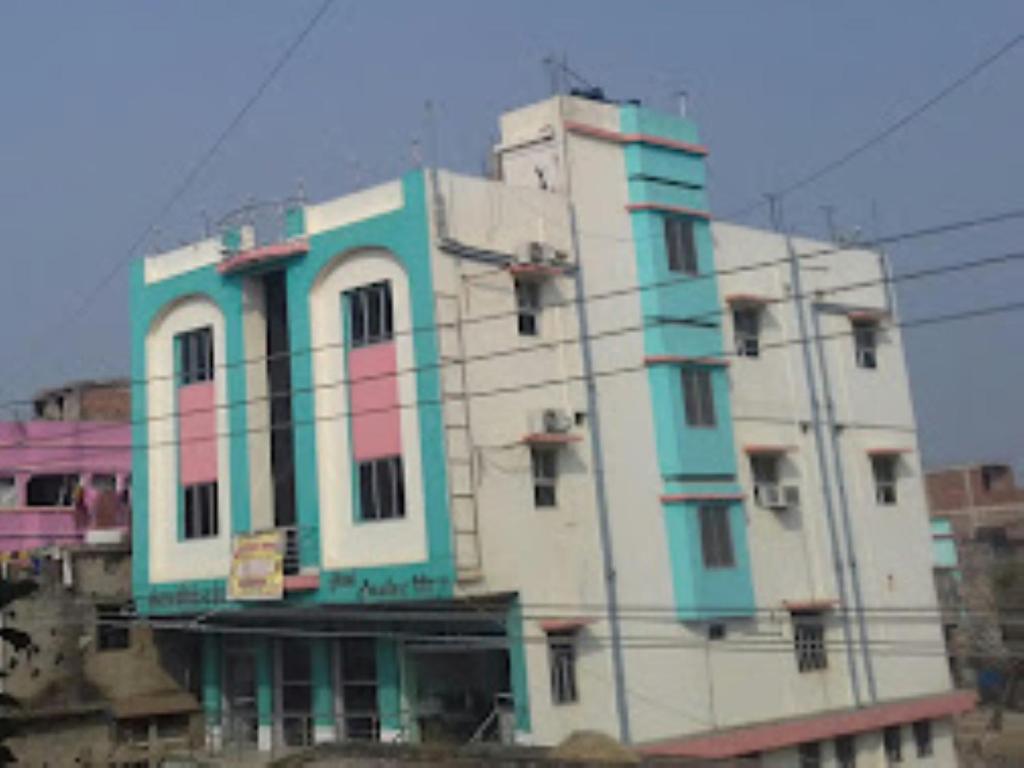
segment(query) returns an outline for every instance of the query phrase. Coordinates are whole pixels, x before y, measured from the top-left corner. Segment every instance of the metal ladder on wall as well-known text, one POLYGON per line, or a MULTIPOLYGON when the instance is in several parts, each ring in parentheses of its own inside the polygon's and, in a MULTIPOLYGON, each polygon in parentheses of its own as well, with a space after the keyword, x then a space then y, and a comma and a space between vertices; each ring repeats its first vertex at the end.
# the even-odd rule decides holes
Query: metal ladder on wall
MULTIPOLYGON (((477 470, 476 456, 468 397, 468 380, 460 298, 458 294, 436 292, 436 318, 441 368, 441 398, 448 477, 449 506, 453 531, 453 543, 457 578, 460 583, 474 582, 482 579, 482 554, 478 529, 477 470)), ((460 257, 454 255, 456 284, 461 288, 463 281, 460 257)))

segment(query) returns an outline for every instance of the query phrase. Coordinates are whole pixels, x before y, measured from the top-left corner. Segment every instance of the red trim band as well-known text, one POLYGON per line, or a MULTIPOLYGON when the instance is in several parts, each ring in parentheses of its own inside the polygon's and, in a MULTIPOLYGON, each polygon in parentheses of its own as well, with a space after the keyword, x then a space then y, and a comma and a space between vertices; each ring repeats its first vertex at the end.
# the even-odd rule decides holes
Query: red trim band
POLYGON ((696 736, 651 743, 639 747, 641 753, 649 755, 713 759, 733 757, 750 753, 776 750, 804 742, 827 740, 841 735, 876 730, 887 726, 914 722, 919 720, 948 717, 974 709, 977 699, 976 693, 968 691, 951 691, 940 694, 885 703, 866 708, 833 711, 802 718, 728 729, 696 736))
POLYGON ((626 210, 631 213, 646 211, 653 211, 690 216, 706 220, 710 220, 712 216, 708 212, 681 206, 648 202, 643 203, 634 203, 626 205, 626 210))
POLYGON ((309 251, 309 245, 306 239, 288 241, 237 252, 220 262, 217 267, 218 271, 223 274, 264 262, 304 254, 309 251))
POLYGON ((590 624, 594 623, 596 619, 588 617, 567 617, 565 618, 556 618, 541 620, 539 624, 542 630, 547 633, 558 632, 576 631, 581 629, 590 624))
POLYGON ((731 362, 723 358, 709 357, 699 357, 672 355, 653 355, 644 357, 644 362, 645 366, 659 365, 692 365, 722 367, 727 367, 731 362))
POLYGON ((813 611, 825 611, 834 609, 838 604, 838 600, 834 599, 809 599, 807 600, 783 600, 782 605, 784 609, 790 612, 813 611))
POLYGON ((674 494, 664 494, 660 496, 661 503, 679 503, 693 501, 742 501, 746 498, 740 493, 676 493, 674 494))
POLYGON ((565 121, 567 131, 622 144, 635 143, 642 143, 665 148, 678 150, 700 156, 705 156, 709 153, 705 146, 657 136, 648 134, 633 133, 627 134, 573 121, 565 121))

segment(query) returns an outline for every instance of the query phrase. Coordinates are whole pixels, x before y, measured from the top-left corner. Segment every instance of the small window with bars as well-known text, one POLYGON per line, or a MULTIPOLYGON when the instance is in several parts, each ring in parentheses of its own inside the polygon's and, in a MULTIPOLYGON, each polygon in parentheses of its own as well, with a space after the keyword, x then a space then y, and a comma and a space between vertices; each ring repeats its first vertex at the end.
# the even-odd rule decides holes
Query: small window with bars
POLYGON ((558 453, 557 449, 546 447, 532 447, 531 452, 531 464, 535 507, 555 507, 557 502, 558 453))
POLYGON ((530 280, 516 279, 514 284, 517 313, 517 328, 519 336, 539 336, 541 307, 541 287, 538 282, 530 280))
POLYGON ((213 333, 211 327, 203 327, 179 334, 176 338, 179 357, 179 378, 181 386, 213 380, 214 376, 214 350, 213 333))
POLYGON ((730 511, 728 505, 703 505, 698 510, 701 539, 702 557, 705 568, 712 569, 731 568, 735 566, 735 557, 731 530, 730 511))
POLYGON ((853 735, 844 735, 836 738, 834 744, 836 763, 839 768, 855 768, 856 764, 856 743, 853 735))
POLYGON ((405 498, 403 464, 400 456, 392 456, 359 463, 359 493, 360 499, 359 516, 362 521, 375 521, 404 518, 405 514, 405 498))
POLYGON ((219 531, 217 482, 190 485, 183 488, 184 502, 184 515, 183 538, 187 540, 207 538, 212 538, 218 536, 219 531))
POLYGON ((800 673, 827 669, 827 652, 825 638, 825 625, 823 613, 815 611, 802 611, 792 613, 794 649, 798 669, 800 673))
POLYGON ((715 405, 711 374, 710 370, 706 368, 684 368, 682 372, 682 381, 686 423, 689 427, 710 428, 716 425, 715 405))
POLYGON ((384 281, 355 288, 346 293, 349 318, 349 329, 350 341, 353 347, 367 346, 388 341, 393 338, 393 306, 390 282, 384 281))
POLYGON ((552 700, 554 704, 566 704, 578 701, 578 690, 576 674, 576 632, 574 631, 552 632, 548 634, 548 643, 550 674, 550 681, 552 700))
POLYGON ((875 496, 877 504, 888 506, 896 504, 898 500, 897 487, 897 467, 898 457, 894 455, 877 455, 871 457, 872 468, 875 490, 875 496))
POLYGON ((665 220, 664 228, 669 271, 693 276, 697 275, 699 270, 698 258, 693 219, 670 217, 665 220))
POLYGON ((887 760, 891 764, 895 764, 903 762, 902 749, 902 731, 899 725, 886 727, 883 732, 883 744, 887 760))
POLYGON ((878 322, 870 320, 859 320, 853 322, 853 332, 855 351, 855 360, 858 368, 875 370, 878 366, 878 322))
POLYGON ((823 765, 822 758, 822 750, 820 742, 806 742, 799 745, 798 753, 799 759, 799 768, 819 768, 823 765))
POLYGON ((734 337, 736 348, 736 354, 741 357, 758 358, 760 353, 760 309, 753 307, 739 307, 733 310, 734 337))
POLYGON ((919 757, 927 757, 933 755, 932 729, 930 720, 922 720, 914 722, 912 726, 917 755, 919 757))
POLYGON ((113 604, 101 604, 97 606, 96 631, 96 651, 122 650, 130 647, 130 630, 128 617, 122 615, 122 606, 113 604))

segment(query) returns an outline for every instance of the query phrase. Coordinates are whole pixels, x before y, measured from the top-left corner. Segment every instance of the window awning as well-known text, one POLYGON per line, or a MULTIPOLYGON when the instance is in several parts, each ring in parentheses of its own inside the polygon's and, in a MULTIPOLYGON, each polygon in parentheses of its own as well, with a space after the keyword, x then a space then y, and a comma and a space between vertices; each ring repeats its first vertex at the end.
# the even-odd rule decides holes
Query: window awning
POLYGON ((564 617, 562 618, 553 618, 541 620, 539 624, 542 630, 547 633, 553 633, 578 631, 591 624, 597 621, 592 617, 564 617))
POLYGON ((782 454, 796 450, 796 446, 784 444, 775 444, 753 443, 744 445, 743 449, 745 453, 753 455, 763 455, 782 454))
POLYGON ((742 307, 759 308, 774 301, 772 298, 763 295, 748 293, 734 293, 725 295, 724 299, 727 304, 734 307, 742 307))
POLYGON ((833 610, 838 604, 837 599, 825 598, 811 598, 813 599, 795 600, 783 600, 782 605, 785 610, 792 613, 807 612, 821 612, 833 610))
POLYGON ((289 258, 307 253, 310 245, 306 239, 295 239, 282 242, 236 252, 227 257, 218 264, 217 269, 221 274, 231 273, 248 268, 261 266, 266 263, 289 258))
POLYGON ((199 711, 200 707, 198 702, 192 694, 182 691, 174 691, 155 694, 137 696, 113 701, 111 708, 116 719, 122 719, 190 713, 199 711))
POLYGON ((857 309, 852 309, 846 313, 851 322, 882 322, 888 318, 889 314, 886 310, 873 308, 861 308, 857 309))
POLYGON ((906 454, 913 453, 913 449, 908 447, 875 447, 867 449, 867 454, 872 457, 883 457, 887 456, 896 457, 906 454))
POLYGON ((728 367, 729 361, 723 358, 703 356, 703 357, 672 355, 649 355, 644 358, 644 362, 645 366, 661 365, 683 365, 717 367, 728 367))
POLYGON ((520 442, 526 445, 539 447, 544 446, 558 447, 567 445, 581 441, 581 436, 577 434, 554 432, 544 432, 542 433, 530 433, 521 438, 520 442))

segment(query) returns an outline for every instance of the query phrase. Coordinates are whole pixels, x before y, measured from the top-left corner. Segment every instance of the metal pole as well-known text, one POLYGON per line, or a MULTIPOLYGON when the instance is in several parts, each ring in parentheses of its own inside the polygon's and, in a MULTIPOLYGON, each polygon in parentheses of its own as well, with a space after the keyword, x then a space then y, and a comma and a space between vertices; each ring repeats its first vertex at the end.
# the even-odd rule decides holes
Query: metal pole
POLYGON ((571 165, 569 161, 567 133, 564 129, 563 102, 559 96, 558 109, 562 132, 562 163, 565 170, 565 191, 570 223, 571 247, 577 268, 574 272, 574 288, 578 299, 575 303, 580 340, 582 371, 585 383, 592 463, 592 472, 598 519, 609 628, 615 699, 619 728, 619 740, 624 744, 631 744, 631 734, 622 645, 616 571, 605 475, 599 403, 589 331, 588 305, 584 299, 583 262, 580 253, 578 222, 572 196, 571 165))
POLYGON ((813 360, 808 340, 807 323, 802 297, 803 293, 799 260, 789 234, 782 231, 781 216, 778 199, 769 197, 773 228, 784 237, 789 259, 790 273, 794 308, 798 323, 798 334, 809 401, 811 423, 814 430, 815 451, 820 478, 839 602, 838 606, 854 702, 859 707, 861 703, 860 685, 855 656, 851 644, 851 629, 847 610, 848 600, 843 557, 835 520, 830 475, 825 452, 818 396, 813 367, 813 360))

